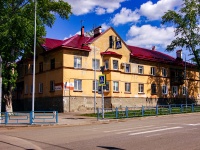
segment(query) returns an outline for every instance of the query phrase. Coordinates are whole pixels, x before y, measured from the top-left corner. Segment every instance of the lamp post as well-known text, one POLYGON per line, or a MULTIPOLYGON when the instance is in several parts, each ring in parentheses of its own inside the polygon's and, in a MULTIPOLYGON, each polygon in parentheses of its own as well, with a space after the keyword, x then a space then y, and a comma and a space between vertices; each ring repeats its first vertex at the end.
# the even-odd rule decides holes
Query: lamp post
POLYGON ((32 82, 33 86, 32 89, 33 87, 32 94, 32 122, 34 119, 34 111, 35 97, 35 64, 36 50, 36 13, 37 5, 37 1, 36 0, 34 1, 35 5, 35 9, 34 16, 35 14, 34 23, 34 46, 33 61, 33 84, 32 82))
POLYGON ((1 115, 2 101, 2 59, 0 55, 0 124, 1 122, 1 115))
POLYGON ((96 89, 97 91, 96 86, 96 49, 94 44, 94 80, 95 84, 94 89, 95 87, 94 92, 94 112, 96 115, 96 89))

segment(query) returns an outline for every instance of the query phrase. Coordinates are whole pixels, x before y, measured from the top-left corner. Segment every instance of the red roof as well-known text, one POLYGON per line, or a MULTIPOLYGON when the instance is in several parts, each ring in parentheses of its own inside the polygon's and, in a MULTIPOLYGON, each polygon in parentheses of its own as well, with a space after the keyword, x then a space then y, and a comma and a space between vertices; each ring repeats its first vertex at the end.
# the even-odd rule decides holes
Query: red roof
POLYGON ((64 40, 58 40, 54 39, 46 38, 43 44, 41 45, 46 49, 44 50, 49 51, 59 47, 64 47, 77 49, 82 50, 89 51, 91 50, 88 46, 87 44, 93 40, 95 38, 88 37, 77 35, 74 36, 64 40))
POLYGON ((120 56, 121 58, 122 55, 115 52, 109 51, 105 51, 107 52, 102 52, 99 54, 104 55, 109 55, 120 56))
MULTIPOLYGON (((64 40, 61 40, 46 38, 44 44, 42 44, 46 51, 48 51, 61 47, 70 48, 79 50, 84 51, 91 51, 90 47, 87 45, 93 42, 97 37, 96 38, 92 37, 87 37, 79 35, 76 35, 74 36, 64 40)), ((176 59, 166 54, 162 53, 158 51, 152 50, 147 49, 134 46, 127 45, 128 49, 129 47, 131 57, 137 58, 138 59, 150 61, 154 62, 167 63, 173 64, 180 65, 184 66, 184 61, 181 59, 176 59)), ((101 55, 106 55, 119 56, 123 56, 115 52, 109 51, 104 51, 106 52, 102 52, 101 55)), ((188 62, 187 65, 189 65, 188 62)))

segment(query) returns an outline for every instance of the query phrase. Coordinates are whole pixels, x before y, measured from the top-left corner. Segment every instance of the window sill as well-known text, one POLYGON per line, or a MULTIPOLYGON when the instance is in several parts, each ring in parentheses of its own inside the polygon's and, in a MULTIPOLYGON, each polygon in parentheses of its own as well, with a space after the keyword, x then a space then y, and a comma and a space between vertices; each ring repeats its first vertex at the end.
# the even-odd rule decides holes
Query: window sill
POLYGON ((138 92, 138 94, 146 94, 143 92, 138 92))
POLYGON ((124 94, 131 94, 131 92, 124 92, 124 94))
POLYGON ((73 90, 73 92, 84 92, 81 90, 73 90))

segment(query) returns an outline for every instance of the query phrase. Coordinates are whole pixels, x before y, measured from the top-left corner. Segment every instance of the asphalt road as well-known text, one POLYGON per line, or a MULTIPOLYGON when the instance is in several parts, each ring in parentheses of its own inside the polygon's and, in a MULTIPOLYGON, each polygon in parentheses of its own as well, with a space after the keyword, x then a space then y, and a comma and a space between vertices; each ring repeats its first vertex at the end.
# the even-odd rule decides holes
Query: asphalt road
POLYGON ((196 150, 200 150, 200 113, 194 113, 190 114, 184 114, 164 116, 154 117, 149 117, 126 119, 116 122, 105 123, 99 124, 79 126, 70 127, 64 126, 60 126, 26 127, 17 128, 13 127, 5 128, 0 128, 0 149, 13 150, 29 149, 60 150, 129 150, 196 150))

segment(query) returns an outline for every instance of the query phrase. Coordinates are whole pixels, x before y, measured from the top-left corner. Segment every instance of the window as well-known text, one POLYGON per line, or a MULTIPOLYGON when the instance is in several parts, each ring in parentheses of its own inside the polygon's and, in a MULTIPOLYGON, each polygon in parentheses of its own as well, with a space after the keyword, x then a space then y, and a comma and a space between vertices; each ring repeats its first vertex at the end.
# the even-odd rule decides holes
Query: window
POLYGON ((74 68, 82 68, 82 58, 80 57, 75 56, 74 59, 74 68))
POLYGON ((106 60, 104 61, 105 69, 109 69, 109 60, 106 60))
POLYGON ((51 66, 50 67, 51 69, 55 69, 55 58, 53 59, 51 59, 50 64, 51 66))
POLYGON ((39 65, 39 72, 43 72, 43 62, 40 62, 39 65))
POLYGON ((156 94, 157 93, 156 90, 156 84, 151 84, 151 94, 156 94))
POLYGON ((118 60, 113 60, 113 68, 114 70, 118 70, 118 60))
POLYGON ((144 93, 144 84, 139 84, 138 87, 138 93, 144 93))
POLYGON ((151 75, 155 75, 156 74, 155 70, 156 72, 155 67, 151 67, 151 75))
POLYGON ((74 90, 77 91, 81 91, 82 89, 82 80, 76 79, 74 81, 74 90))
POLYGON ((99 70, 100 68, 100 61, 97 59, 93 59, 92 62, 92 68, 95 70, 99 70))
POLYGON ((182 88, 182 94, 185 95, 186 95, 187 89, 185 86, 182 88))
POLYGON ((108 83, 107 81, 105 86, 103 86, 104 91, 109 91, 109 82, 108 83))
POLYGON ((143 74, 143 66, 138 66, 138 72, 139 74, 143 74))
POLYGON ((43 83, 39 83, 39 93, 43 93, 43 83))
POLYGON ((118 92, 119 90, 119 82, 117 81, 113 81, 113 90, 114 92, 118 92))
POLYGON ((126 73, 130 73, 131 72, 130 65, 131 64, 126 64, 125 71, 126 73))
POLYGON ((162 94, 167 94, 167 87, 168 86, 164 85, 162 87, 162 94))
POLYGON ((167 72, 165 68, 162 68, 162 76, 165 77, 167 76, 167 72))
POLYGON ((50 81, 50 90, 51 92, 55 91, 55 82, 54 81, 50 81))
POLYGON ((130 92, 131 90, 131 83, 125 83, 125 92, 130 92))
POLYGON ((94 91, 98 91, 98 80, 96 80, 96 86, 95 85, 95 81, 93 81, 93 91, 94 91), (95 86, 96 88, 96 90, 95 90, 95 86))
POLYGON ((28 85, 26 83, 25 88, 25 94, 28 94, 28 85))
POLYGON ((178 87, 176 86, 172 86, 172 93, 174 96, 178 94, 178 87))

